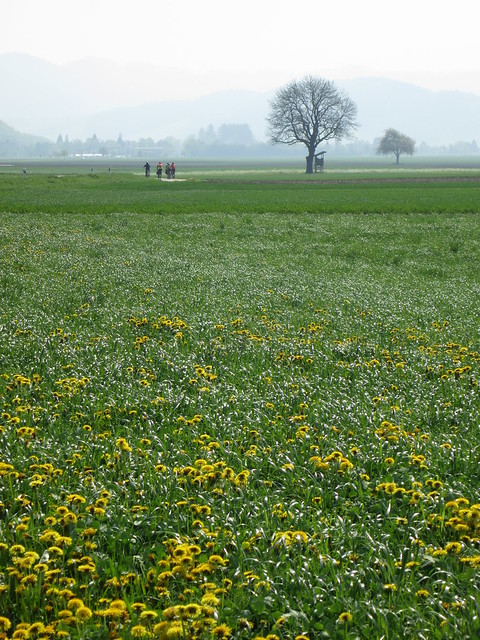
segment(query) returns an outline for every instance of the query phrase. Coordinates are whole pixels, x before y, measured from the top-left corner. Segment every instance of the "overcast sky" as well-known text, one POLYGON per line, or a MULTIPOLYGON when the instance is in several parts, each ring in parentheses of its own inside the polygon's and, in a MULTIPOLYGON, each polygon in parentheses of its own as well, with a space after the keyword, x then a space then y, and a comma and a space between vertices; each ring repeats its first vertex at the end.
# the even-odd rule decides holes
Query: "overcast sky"
POLYGON ((270 89, 267 78, 299 78, 309 73, 341 78, 377 74, 414 82, 437 89, 459 89, 480 92, 479 0, 404 0, 394 3, 383 0, 220 0, 149 0, 143 3, 130 0, 2 0, 0 15, 0 53, 24 52, 61 65, 88 57, 98 57, 121 62, 148 61, 201 74, 214 70, 252 74, 252 89, 270 89))

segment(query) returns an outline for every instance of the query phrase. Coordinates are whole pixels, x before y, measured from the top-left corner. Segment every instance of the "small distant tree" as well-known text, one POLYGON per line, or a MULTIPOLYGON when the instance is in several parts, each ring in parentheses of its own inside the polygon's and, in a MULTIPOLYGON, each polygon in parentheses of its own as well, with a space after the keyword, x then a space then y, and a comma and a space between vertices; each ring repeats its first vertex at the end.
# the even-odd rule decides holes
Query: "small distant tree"
POLYGON ((412 155, 415 150, 415 140, 393 128, 390 128, 385 131, 379 142, 376 152, 379 155, 387 155, 394 154, 396 158, 396 164, 399 164, 400 156, 403 154, 412 155))
POLYGON ((336 87, 333 82, 319 77, 307 76, 299 81, 292 81, 283 88, 279 89, 270 104, 270 113, 267 119, 269 126, 268 135, 272 144, 280 144, 293 145, 301 142, 307 147, 308 153, 306 157, 306 174, 313 173, 314 158, 317 147, 324 141, 332 139, 338 141, 348 137, 352 134, 357 125, 356 120, 357 108, 354 102, 336 87))

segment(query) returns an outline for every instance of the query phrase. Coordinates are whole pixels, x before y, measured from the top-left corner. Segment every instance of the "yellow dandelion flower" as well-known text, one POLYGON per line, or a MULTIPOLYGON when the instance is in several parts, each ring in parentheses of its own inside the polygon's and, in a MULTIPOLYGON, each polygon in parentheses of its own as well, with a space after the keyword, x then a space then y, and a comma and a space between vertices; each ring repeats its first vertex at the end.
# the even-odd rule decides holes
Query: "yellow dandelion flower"
POLYGON ((208 562, 214 565, 225 566, 229 561, 216 554, 214 554, 209 557, 208 562))
POLYGON ((247 470, 242 470, 235 478, 234 484, 238 486, 242 485, 246 485, 248 480, 249 474, 250 472, 247 470))
POLYGON ((304 544, 308 543, 309 537, 307 533, 303 531, 293 531, 291 534, 291 542, 294 543, 300 544, 304 544))
POLYGON ((15 556, 19 556, 24 554, 25 552, 25 548, 24 546, 19 544, 15 544, 10 547, 10 554, 15 557, 15 556))
POLYGON ((459 542, 449 542, 445 547, 445 551, 449 554, 455 555, 456 554, 460 553, 462 549, 462 544, 459 542))
POLYGON ((342 624, 347 624, 353 621, 353 617, 351 613, 347 611, 348 612, 342 612, 338 617, 338 622, 342 624))
POLYGON ((110 607, 110 608, 97 612, 97 615, 100 615, 106 618, 110 618, 117 619, 123 618, 128 619, 128 613, 123 609, 110 607))
POLYGON ((145 627, 141 625, 136 625, 131 628, 130 634, 131 633, 132 638, 142 638, 147 637, 150 635, 146 627, 145 627))
POLYGON ((37 581, 37 576, 34 574, 29 574, 22 578, 21 583, 23 585, 28 585, 35 584, 37 581))
POLYGON ((9 619, 3 616, 0 616, 0 630, 4 632, 8 631, 11 627, 11 623, 9 619))
POLYGON ((125 438, 118 438, 116 441, 116 447, 121 451, 127 452, 131 452, 132 451, 132 447, 130 446, 125 438))
POLYGON ((76 617, 79 621, 84 622, 88 620, 92 617, 92 613, 91 609, 87 607, 82 605, 77 609, 76 613, 76 617))
POLYGON ((39 622, 35 622, 28 627, 28 637, 30 637, 33 635, 38 635, 45 632, 45 627, 43 623, 39 622))
POLYGON ((184 631, 184 627, 181 621, 176 621, 168 625, 165 636, 168 640, 173 639, 184 639, 185 637, 184 631))
POLYGON ((163 621, 158 623, 154 626, 152 631, 155 636, 159 636, 164 637, 167 628, 168 628, 169 624, 167 621, 163 621))
POLYGON ((143 610, 138 618, 142 621, 148 622, 152 622, 158 618, 158 613, 152 610, 143 610))
POLYGON ((66 502, 74 504, 84 504, 87 500, 82 496, 78 494, 71 494, 66 497, 66 502))
POLYGON ((184 613, 186 617, 191 618, 195 618, 202 614, 202 609, 199 604, 193 603, 184 606, 184 613))
POLYGON ((197 545, 189 545, 188 549, 190 554, 195 555, 200 555, 201 553, 201 548, 197 545))
POLYGON ((217 638, 226 638, 230 637, 232 629, 225 624, 221 624, 214 628, 212 634, 217 638))
POLYGON ((83 601, 79 598, 72 598, 68 601, 67 605, 68 609, 73 610, 77 609, 83 606, 83 601))
POLYGON ((127 605, 126 604, 123 600, 119 599, 115 599, 117 600, 113 600, 110 604, 110 608, 117 609, 125 610, 127 609, 127 605))
POLYGON ((67 512, 63 517, 63 523, 66 524, 76 524, 77 522, 77 518, 76 514, 72 512, 67 512))
POLYGON ((167 620, 174 620, 179 614, 179 607, 177 606, 172 606, 163 610, 163 617, 167 620))
POLYGON ((214 594, 210 592, 206 592, 208 593, 205 593, 201 600, 202 605, 210 606, 215 607, 219 605, 220 603, 220 599, 214 594))

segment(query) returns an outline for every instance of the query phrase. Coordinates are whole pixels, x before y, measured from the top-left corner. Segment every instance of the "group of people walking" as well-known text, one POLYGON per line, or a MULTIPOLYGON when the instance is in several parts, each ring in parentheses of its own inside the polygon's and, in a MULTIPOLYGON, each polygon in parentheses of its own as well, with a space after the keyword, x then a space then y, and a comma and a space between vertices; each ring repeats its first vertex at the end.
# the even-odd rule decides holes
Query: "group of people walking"
MULTIPOLYGON (((175 162, 168 162, 165 167, 165 174, 168 179, 175 179, 175 173, 176 169, 175 162)), ((162 161, 157 163, 156 172, 157 178, 160 179, 162 178, 163 170, 163 165, 162 161)), ((145 176, 148 177, 150 176, 150 170, 151 168, 149 162, 147 161, 144 166, 145 172, 145 176)))

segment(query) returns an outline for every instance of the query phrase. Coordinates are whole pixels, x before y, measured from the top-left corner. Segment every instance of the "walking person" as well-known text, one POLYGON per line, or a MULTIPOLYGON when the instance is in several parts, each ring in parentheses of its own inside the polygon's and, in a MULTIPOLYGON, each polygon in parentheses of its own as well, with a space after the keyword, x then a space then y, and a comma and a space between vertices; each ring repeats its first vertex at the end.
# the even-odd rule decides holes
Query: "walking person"
POLYGON ((149 177, 150 175, 150 165, 148 161, 147 161, 144 166, 145 172, 145 177, 149 177))

